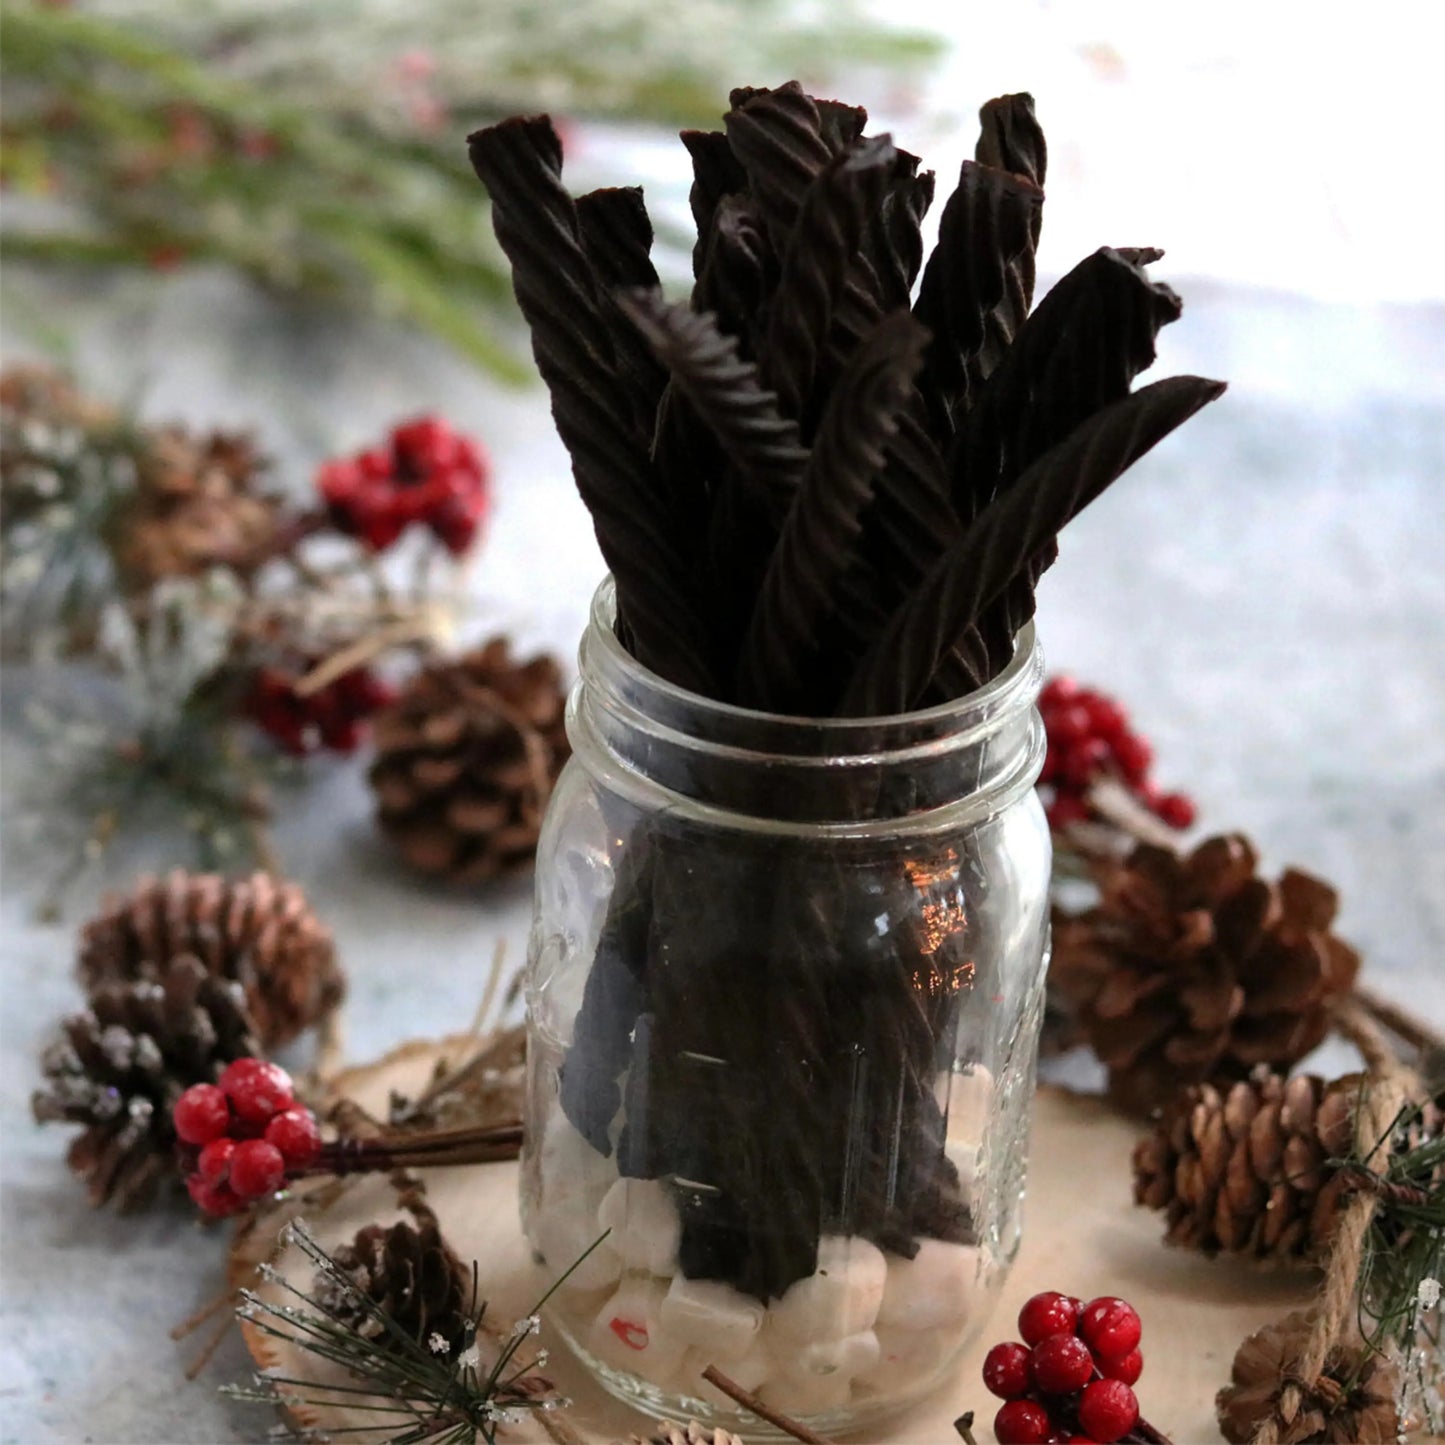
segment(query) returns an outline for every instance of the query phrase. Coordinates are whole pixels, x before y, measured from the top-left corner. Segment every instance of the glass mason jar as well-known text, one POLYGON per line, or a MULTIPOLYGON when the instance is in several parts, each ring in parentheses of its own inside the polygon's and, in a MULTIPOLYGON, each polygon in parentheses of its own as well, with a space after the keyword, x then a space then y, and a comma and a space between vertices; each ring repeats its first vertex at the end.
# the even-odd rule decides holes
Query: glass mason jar
POLYGON ((593 1248, 551 1300, 550 1320, 610 1391, 650 1413, 739 1429, 738 1408, 700 1376, 710 1363, 773 1406, 826 1432, 869 1424, 939 1384, 982 1322, 1017 1248, 1048 939, 1049 834, 1034 789, 1045 742, 1034 704, 1044 665, 1029 627, 1005 673, 973 695, 917 713, 886 719, 804 719, 764 715, 695 696, 642 669, 615 637, 613 589, 605 583, 596 597, 567 721, 574 753, 551 800, 538 851, 535 912, 528 967, 529 1085, 522 1191, 523 1224, 535 1255, 555 1277, 593 1248))

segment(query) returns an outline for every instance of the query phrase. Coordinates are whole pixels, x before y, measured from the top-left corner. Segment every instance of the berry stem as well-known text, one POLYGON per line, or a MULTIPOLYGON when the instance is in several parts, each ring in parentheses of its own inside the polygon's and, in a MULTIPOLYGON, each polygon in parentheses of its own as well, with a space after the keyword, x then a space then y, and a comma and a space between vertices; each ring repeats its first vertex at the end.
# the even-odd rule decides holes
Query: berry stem
POLYGON ((974 1419, 974 1412, 970 1410, 965 1412, 954 1421, 954 1428, 966 1445, 978 1445, 972 1430, 974 1419))
POLYGON ((405 1167, 437 1167, 495 1162, 516 1158, 520 1151, 523 1130, 519 1121, 500 1124, 389 1137, 339 1140, 325 1144, 314 1162, 287 1173, 293 1178, 320 1175, 343 1175, 367 1172, 382 1172, 405 1167))

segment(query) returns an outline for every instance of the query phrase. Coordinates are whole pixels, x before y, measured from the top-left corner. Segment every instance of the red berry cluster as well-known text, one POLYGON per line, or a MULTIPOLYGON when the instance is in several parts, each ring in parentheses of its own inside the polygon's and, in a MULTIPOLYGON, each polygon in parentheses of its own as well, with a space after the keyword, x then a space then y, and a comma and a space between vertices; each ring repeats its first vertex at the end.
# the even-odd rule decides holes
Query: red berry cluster
POLYGON ((1000 1445, 1068 1445, 1072 1442, 1113 1442, 1123 1440, 1139 1422, 1138 1404, 1132 1387, 1142 1373, 1141 1322, 1137 1312, 1121 1298, 1101 1297, 1087 1303, 1054 1291, 1035 1295, 1023 1306, 1018 1323, 1023 1342, 1000 1343, 990 1350, 983 1365, 983 1380, 988 1390, 1006 1401, 995 1416, 994 1431, 1000 1445))
POLYGON ((243 1057, 226 1066, 217 1084, 197 1084, 187 1089, 175 1103, 172 1116, 176 1133, 189 1154, 191 1170, 186 1180, 191 1199, 205 1213, 219 1217, 235 1213, 249 1201, 273 1192, 281 1186, 289 1171, 303 1168, 315 1162, 323 1148, 317 1121, 311 1111, 295 1102, 291 1078, 279 1065, 253 1057, 243 1057))
POLYGON ((414 523, 427 527, 454 556, 468 551, 485 519, 490 501, 489 468, 477 443, 456 433, 442 418, 426 416, 394 427, 387 444, 322 464, 315 483, 338 530, 357 537, 375 552, 387 549, 414 523))
POLYGON ((396 698, 396 690, 366 668, 356 668, 305 697, 297 692, 296 683, 308 668, 294 674, 277 667, 264 667, 258 670, 245 711, 285 751, 298 757, 322 748, 349 754, 361 743, 364 719, 396 698))
POLYGON ((1087 794, 1092 783, 1109 776, 1122 782, 1136 798, 1170 828, 1185 829, 1193 824, 1196 812, 1194 802, 1182 792, 1163 793, 1148 777, 1154 754, 1148 742, 1130 728, 1128 717, 1118 702, 1100 691, 1082 688, 1074 679, 1062 675, 1049 680, 1038 700, 1047 738, 1047 750, 1040 781, 1052 794, 1046 810, 1051 828, 1058 830, 1089 817, 1087 794))

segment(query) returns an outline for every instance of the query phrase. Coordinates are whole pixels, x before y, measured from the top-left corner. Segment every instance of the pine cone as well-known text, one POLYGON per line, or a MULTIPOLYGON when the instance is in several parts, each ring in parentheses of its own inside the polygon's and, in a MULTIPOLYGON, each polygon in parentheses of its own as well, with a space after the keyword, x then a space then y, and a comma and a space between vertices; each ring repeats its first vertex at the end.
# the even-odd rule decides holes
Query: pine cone
POLYGON ((220 432, 196 435, 176 426, 150 432, 139 454, 135 494, 116 524, 115 548, 116 560, 128 589, 144 593, 164 578, 198 575, 216 566, 248 575, 274 554, 281 523, 281 499, 259 488, 263 465, 248 437, 220 432))
POLYGON ((46 1050, 41 1063, 48 1086, 32 1094, 32 1112, 38 1122, 68 1121, 86 1126, 68 1150, 69 1167, 86 1182, 93 1206, 112 1202, 124 1213, 149 1202, 163 1178, 176 1174, 176 1139, 170 1114, 177 1097, 193 1083, 213 1082, 230 1060, 260 1052, 239 984, 213 975, 198 958, 184 954, 171 957, 144 978, 104 981, 91 993, 89 1009, 62 1021, 62 1037, 46 1050))
POLYGON ((377 755, 369 776, 376 795, 380 826, 396 843, 407 862, 418 869, 464 881, 481 880, 523 869, 532 864, 546 801, 570 752, 565 730, 565 695, 557 662, 545 655, 514 663, 506 638, 496 638, 477 650, 419 672, 395 703, 375 716, 373 724, 377 755))
POLYGON ((348 1288, 324 1271, 317 1276, 315 1295, 338 1319, 384 1348, 394 1348, 398 1343, 367 1305, 383 1310, 408 1337, 440 1354, 450 1355, 463 1348, 474 1327, 474 1314, 469 1310, 470 1274, 441 1236, 436 1215, 423 1201, 413 1199, 405 1201, 416 1222, 399 1221, 390 1226, 370 1225, 359 1230, 351 1242, 337 1249, 332 1257, 352 1282, 348 1288))
POLYGON ((1298 1378, 1298 1364, 1310 1332, 1311 1316, 1299 1311, 1254 1333, 1241 1346, 1234 1359, 1231 1385, 1220 1391, 1215 1402, 1219 1424, 1226 1439, 1239 1445, 1251 1441, 1265 1420, 1277 1419, 1281 1445, 1311 1445, 1315 1442, 1344 1445, 1385 1445, 1399 1436, 1397 1405, 1400 1383, 1397 1367, 1359 1341, 1330 1350, 1321 1377, 1309 1383, 1298 1378), (1301 1405, 1287 1420, 1281 1408, 1281 1396, 1288 1382, 1300 1387, 1301 1405))
POLYGON ((260 872, 243 881, 176 870, 163 879, 145 876, 129 896, 110 898, 82 931, 77 968, 87 990, 108 982, 153 978, 177 955, 196 955, 215 976, 241 982, 262 1045, 267 1049, 291 1039, 320 1020, 340 1003, 345 986, 329 931, 316 919, 301 887, 260 872))
POLYGON ((1050 984, 1075 1007, 1084 1035, 1110 1072, 1110 1089, 1118 1103, 1142 1114, 1164 1103, 1184 1084, 1242 1078, 1259 1063, 1285 1070, 1319 1044, 1328 1030, 1327 1000, 1353 986, 1359 955, 1330 931, 1338 906, 1335 891, 1319 880, 1291 868, 1274 885, 1256 876, 1257 854, 1243 835, 1227 835, 1209 839, 1186 856, 1152 845, 1139 845, 1124 862, 1099 864, 1100 904, 1080 916, 1057 920, 1050 984))
POLYGON ((616 1445, 745 1445, 741 1437, 720 1427, 709 1428, 691 1420, 685 1427, 671 1422, 660 1422, 654 1432, 645 1439, 635 1434, 626 1442, 616 1442, 616 1445))
POLYGON ((1167 1212, 1169 1242, 1213 1253, 1225 1252, 1277 1260, 1309 1259, 1323 1252, 1336 1222, 1345 1182, 1326 1162, 1352 1153, 1358 1075, 1329 1083, 1317 1076, 1299 1075, 1287 1080, 1261 1066, 1248 1078, 1222 1090, 1206 1083, 1185 1089, 1153 1132, 1137 1145, 1133 1155, 1136 1203, 1167 1212))

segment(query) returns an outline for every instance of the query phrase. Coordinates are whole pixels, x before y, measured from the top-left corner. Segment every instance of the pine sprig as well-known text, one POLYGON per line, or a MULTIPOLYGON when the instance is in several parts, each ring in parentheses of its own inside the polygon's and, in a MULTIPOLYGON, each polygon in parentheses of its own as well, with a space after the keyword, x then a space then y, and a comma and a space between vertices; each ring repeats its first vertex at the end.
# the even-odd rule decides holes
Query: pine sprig
POLYGON ((1443 1343, 1439 1310, 1429 1303, 1429 1281, 1445 1282, 1445 1128, 1441 1127, 1439 1108, 1430 1103, 1418 1102, 1405 1106, 1386 1132, 1362 1158, 1337 1161, 1365 1186, 1382 1194, 1367 1241, 1360 1283, 1362 1334, 1377 1351, 1395 1345, 1407 1357, 1425 1341, 1437 1352, 1443 1343))
POLYGON ((597 0, 553 10, 513 0, 489 7, 486 24, 458 0, 430 0, 398 9, 373 3, 353 8, 344 27, 302 0, 173 6, 161 0, 94 0, 82 7, 5 0, 4 16, 5 177, 14 187, 66 202, 65 210, 19 207, 2 234, 7 257, 58 265, 121 265, 162 270, 191 261, 226 265, 275 293, 342 303, 430 331, 486 371, 515 382, 531 374, 509 337, 510 289, 458 140, 475 124, 508 111, 552 104, 570 114, 691 123, 710 114, 717 72, 769 62, 784 70, 811 46, 814 72, 866 51, 873 62, 916 64, 934 48, 920 37, 828 22, 798 27, 768 22, 779 0, 748 0, 746 21, 721 4, 668 25, 640 0, 597 0))
POLYGON ((298 1303, 270 1301, 254 1290, 242 1290, 238 1317, 263 1334, 304 1353, 317 1362, 345 1370, 357 1383, 330 1383, 306 1375, 263 1370, 254 1387, 226 1386, 222 1391, 233 1398, 294 1408, 336 1409, 338 1395, 346 1396, 345 1409, 376 1415, 376 1425, 326 1429, 326 1437, 362 1432, 395 1445, 418 1445, 425 1441, 447 1445, 494 1444, 500 1426, 520 1420, 526 1412, 550 1413, 568 1405, 536 1371, 546 1363, 546 1350, 526 1359, 526 1344, 539 1328, 540 1311, 565 1280, 607 1236, 600 1237, 546 1293, 499 1341, 494 1362, 484 1365, 477 1337, 486 1330, 486 1304, 479 1299, 477 1266, 473 1263, 469 1316, 460 1345, 449 1349, 440 1340, 417 1340, 386 1309, 364 1293, 303 1222, 296 1219, 282 1233, 281 1244, 296 1247, 315 1270, 317 1283, 309 1291, 291 1283, 272 1265, 261 1266, 262 1278, 298 1303), (323 1297, 337 1294, 362 1315, 360 1322, 339 1316, 323 1297))

